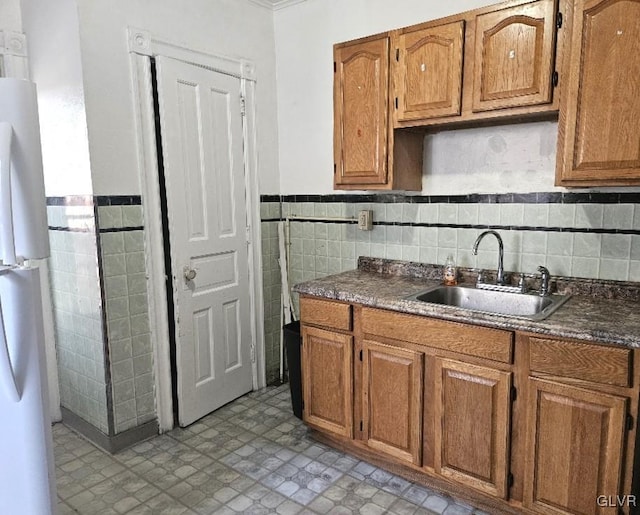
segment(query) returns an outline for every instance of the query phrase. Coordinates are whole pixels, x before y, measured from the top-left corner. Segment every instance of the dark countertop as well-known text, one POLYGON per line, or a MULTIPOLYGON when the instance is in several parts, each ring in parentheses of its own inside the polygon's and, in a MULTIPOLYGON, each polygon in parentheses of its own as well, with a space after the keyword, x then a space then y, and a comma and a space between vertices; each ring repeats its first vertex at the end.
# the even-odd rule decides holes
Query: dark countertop
MULTIPOLYGON (((440 284, 440 280, 433 279, 433 273, 416 274, 409 271, 404 276, 401 263, 396 268, 398 273, 389 273, 388 266, 383 273, 374 266, 368 266, 374 261, 369 258, 360 258, 359 269, 325 277, 295 285, 293 291, 303 294, 361 304, 366 306, 460 322, 465 322, 488 327, 537 333, 547 335, 591 341, 640 349, 640 302, 626 298, 607 298, 603 296, 574 295, 556 311, 543 321, 533 321, 523 318, 516 318, 412 300, 406 300, 406 297, 440 284)), ((463 285, 473 286, 472 282, 463 285)), ((406 264, 415 267, 420 265, 406 264)))

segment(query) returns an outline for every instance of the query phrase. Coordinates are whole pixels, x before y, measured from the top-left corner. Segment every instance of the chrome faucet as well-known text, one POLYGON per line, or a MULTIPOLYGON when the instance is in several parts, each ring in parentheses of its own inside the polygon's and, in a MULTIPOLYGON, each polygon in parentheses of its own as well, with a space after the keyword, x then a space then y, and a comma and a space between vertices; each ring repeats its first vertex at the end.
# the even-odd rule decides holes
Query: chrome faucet
POLYGON ((500 285, 504 285, 504 267, 503 263, 504 255, 504 249, 503 242, 501 237, 496 231, 492 230, 488 230, 481 233, 477 238, 473 246, 472 251, 473 255, 477 255, 478 247, 480 242, 486 235, 491 234, 495 236, 498 242, 498 248, 499 252, 498 259, 498 268, 497 273, 496 284, 500 285))
POLYGON ((539 266, 537 270, 541 273, 541 280, 539 296, 548 296, 550 293, 550 273, 547 268, 543 266, 539 266))

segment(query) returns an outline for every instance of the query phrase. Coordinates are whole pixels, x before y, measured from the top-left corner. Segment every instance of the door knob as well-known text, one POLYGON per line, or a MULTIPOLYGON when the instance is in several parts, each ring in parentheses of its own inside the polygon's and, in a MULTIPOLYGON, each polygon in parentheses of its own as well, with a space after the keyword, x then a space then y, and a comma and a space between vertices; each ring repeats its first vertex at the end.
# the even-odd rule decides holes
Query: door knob
POLYGON ((186 281, 192 281, 196 278, 197 272, 195 269, 191 269, 189 266, 185 266, 184 269, 184 277, 186 281))

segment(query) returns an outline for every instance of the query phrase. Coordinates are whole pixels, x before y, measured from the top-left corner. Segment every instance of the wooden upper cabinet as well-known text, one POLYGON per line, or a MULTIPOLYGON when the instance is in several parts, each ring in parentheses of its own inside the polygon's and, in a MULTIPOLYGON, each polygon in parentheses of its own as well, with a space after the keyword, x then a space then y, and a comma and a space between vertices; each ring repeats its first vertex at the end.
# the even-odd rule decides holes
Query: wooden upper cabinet
POLYGON ((488 494, 506 499, 508 491, 508 467, 511 401, 510 397, 511 373, 448 359, 435 358, 435 397, 434 418, 437 422, 435 426, 435 472, 458 482, 469 485, 488 494))
POLYGON ((304 406, 303 417, 306 422, 322 429, 351 438, 353 434, 353 340, 352 336, 303 325, 302 333, 303 343, 302 349, 303 391, 304 406))
POLYGON ((614 497, 623 494, 620 487, 621 467, 623 458, 626 405, 626 398, 538 379, 529 379, 527 446, 524 505, 537 513, 554 514, 576 514, 593 515, 618 513, 615 507, 599 507, 597 503, 598 496, 614 497))
POLYGON ((395 96, 397 100, 396 119, 402 121, 432 118, 460 114, 461 107, 464 31, 464 20, 400 34, 397 39, 397 46, 394 64, 395 83, 395 96))
POLYGON ((575 0, 571 46, 568 94, 562 107, 559 126, 557 183, 561 185, 595 185, 640 184, 640 91, 638 79, 640 75, 640 0, 575 0))
POLYGON ((417 465, 421 465, 421 448, 423 372, 423 361, 424 357, 422 353, 365 340, 363 344, 363 382, 364 388, 363 397, 364 407, 363 411, 365 438, 369 446, 404 461, 417 465))
POLYGON ((423 134, 410 131, 394 131, 390 114, 389 54, 390 50, 389 36, 385 35, 336 45, 334 51, 334 189, 396 190, 421 191, 423 134))
POLYGON ((529 3, 480 15, 476 17, 475 52, 473 79, 473 112, 550 103, 552 99, 552 80, 555 46, 555 0, 540 0, 529 3))
POLYGON ((335 182, 336 186, 354 184, 358 185, 377 184, 386 184, 387 178, 388 94, 389 38, 385 36, 381 38, 334 48, 335 75, 334 80, 334 122, 335 182))

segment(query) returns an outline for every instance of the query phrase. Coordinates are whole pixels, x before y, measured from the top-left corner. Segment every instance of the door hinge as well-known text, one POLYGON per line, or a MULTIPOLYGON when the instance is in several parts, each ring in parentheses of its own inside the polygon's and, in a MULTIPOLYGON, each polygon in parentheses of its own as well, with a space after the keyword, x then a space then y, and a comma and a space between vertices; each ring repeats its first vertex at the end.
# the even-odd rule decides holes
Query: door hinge
POLYGON ((514 482, 514 477, 512 473, 508 473, 507 480, 507 487, 510 488, 513 486, 514 482))
POLYGON ((399 49, 396 49, 396 61, 399 61, 399 49))
POLYGON ((255 348, 256 347, 252 344, 250 348, 250 358, 252 363, 255 363, 256 361, 255 348))
POLYGON ((334 165, 334 176, 337 172, 337 166, 335 162, 334 165))
POLYGON ((301 402, 302 408, 303 412, 305 408, 305 404, 304 401, 301 402))
POLYGON ((510 398, 512 402, 516 400, 517 398, 517 390, 515 386, 511 386, 510 393, 510 398))
POLYGON ((554 71, 552 75, 552 83, 554 87, 557 87, 558 85, 559 79, 559 75, 557 71, 554 71))
POLYGON ((359 425, 360 431, 363 431, 363 421, 360 421, 359 425))
POLYGON ((556 16, 556 28, 559 29, 562 27, 563 23, 563 14, 560 12, 558 12, 556 16))
POLYGON ((362 363, 363 359, 363 352, 361 349, 359 352, 359 361, 361 361, 362 363))
POLYGON ((240 101, 240 112, 242 116, 245 116, 246 112, 246 98, 242 95, 241 94, 240 101))
POLYGON ((398 97, 395 97, 395 109, 398 109, 398 97))
POLYGON ((626 417, 626 429, 628 430, 632 430, 634 426, 634 419, 632 415, 631 414, 627 414, 626 417))

